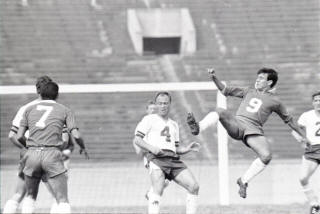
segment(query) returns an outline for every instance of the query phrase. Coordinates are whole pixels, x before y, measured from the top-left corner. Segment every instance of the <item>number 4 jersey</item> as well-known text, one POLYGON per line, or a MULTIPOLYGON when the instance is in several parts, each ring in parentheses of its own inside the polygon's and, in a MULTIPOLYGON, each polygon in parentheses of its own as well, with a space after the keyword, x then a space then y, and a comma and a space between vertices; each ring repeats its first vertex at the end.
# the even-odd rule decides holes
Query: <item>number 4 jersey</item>
POLYGON ((301 126, 304 126, 306 130, 306 134, 307 138, 310 142, 311 145, 316 145, 316 144, 320 145, 320 115, 317 115, 314 109, 309 111, 305 112, 300 116, 298 120, 298 124, 301 126))
POLYGON ((42 100, 37 103, 28 107, 25 111, 22 118, 20 125, 22 127, 26 127, 29 131, 29 137, 27 140, 27 146, 55 146, 59 147, 63 145, 62 136, 62 132, 65 123, 69 131, 76 128, 75 118, 73 112, 68 108, 63 105, 56 102, 52 100, 42 100))
POLYGON ((248 88, 234 87, 228 86, 221 92, 226 96, 233 96, 238 97, 243 99, 240 105, 236 114, 237 118, 250 122, 255 125, 261 127, 265 123, 272 112, 277 113, 285 123, 289 122, 292 117, 291 116, 285 107, 280 101, 278 97, 274 93, 268 92, 260 93, 256 89, 248 88))
POLYGON ((169 118, 166 120, 161 117, 157 114, 152 114, 150 115, 146 115, 137 126, 135 135, 142 137, 147 143, 157 147, 161 149, 170 150, 174 152, 176 152, 176 145, 179 141, 179 128, 177 123, 169 118))

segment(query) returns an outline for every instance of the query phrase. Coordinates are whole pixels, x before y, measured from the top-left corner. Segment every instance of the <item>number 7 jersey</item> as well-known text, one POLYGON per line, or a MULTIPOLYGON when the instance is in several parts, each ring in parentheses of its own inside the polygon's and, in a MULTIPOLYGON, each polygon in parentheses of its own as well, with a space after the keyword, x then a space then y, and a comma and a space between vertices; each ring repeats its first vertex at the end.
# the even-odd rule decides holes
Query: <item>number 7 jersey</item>
POLYGON ((168 150, 170 150, 176 153, 176 145, 179 141, 179 128, 177 123, 171 119, 166 120, 161 117, 157 114, 150 114, 152 115, 147 115, 139 122, 137 126, 135 135, 142 137, 146 142, 147 143, 157 147, 161 149, 168 150))
POLYGON ((76 128, 75 118, 73 112, 68 108, 63 105, 56 102, 52 100, 42 100, 35 104, 30 106, 26 109, 24 113, 21 121, 20 126, 29 129, 29 137, 27 140, 27 146, 55 146, 59 147, 63 145, 62 136, 62 132, 65 123, 69 131, 76 128))

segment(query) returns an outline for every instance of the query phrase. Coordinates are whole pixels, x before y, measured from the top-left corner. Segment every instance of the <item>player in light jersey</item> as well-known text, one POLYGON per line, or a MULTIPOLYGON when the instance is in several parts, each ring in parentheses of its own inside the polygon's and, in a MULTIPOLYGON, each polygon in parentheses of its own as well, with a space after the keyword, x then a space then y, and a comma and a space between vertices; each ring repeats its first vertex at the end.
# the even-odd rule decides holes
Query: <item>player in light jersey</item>
POLYGON ((193 142, 186 147, 182 147, 179 142, 179 128, 176 122, 169 118, 169 114, 171 102, 171 95, 167 92, 160 92, 155 96, 155 100, 157 107, 157 114, 146 115, 137 126, 134 140, 136 145, 149 152, 145 155, 149 162, 150 175, 153 191, 149 194, 148 209, 148 213, 160 213, 160 201, 164 187, 165 179, 173 180, 188 191, 186 206, 186 214, 192 214, 196 213, 197 201, 199 188, 198 184, 190 170, 187 167, 180 159, 180 154, 185 154, 191 151, 198 151, 200 144, 193 142))
POLYGON ((242 100, 235 117, 231 112, 224 109, 217 108, 215 112, 211 112, 207 115, 198 124, 196 121, 192 113, 188 114, 187 122, 191 130, 192 134, 197 135, 201 131, 212 125, 215 125, 219 120, 227 131, 230 137, 237 140, 241 140, 259 156, 255 159, 243 176, 236 181, 239 186, 239 193, 241 197, 246 198, 247 194, 247 187, 249 182, 257 175, 264 170, 271 160, 272 156, 269 144, 265 136, 264 135, 263 126, 272 112, 274 112, 279 115, 282 120, 292 129, 299 133, 299 134, 305 142, 306 140, 304 133, 302 132, 278 97, 274 94, 274 88, 278 79, 277 71, 267 68, 262 68, 257 73, 257 78, 255 84, 255 88, 245 88, 229 86, 225 86, 217 77, 213 69, 207 69, 212 80, 220 91, 226 96, 231 96, 241 98, 242 100))
MULTIPOLYGON (((142 149, 138 146, 136 145, 134 140, 133 139, 133 144, 135 151, 136 152, 138 156, 143 157, 143 161, 144 165, 148 170, 149 167, 149 163, 146 157, 144 156, 149 152, 142 149)), ((154 114, 157 112, 157 107, 154 101, 149 101, 147 106, 146 109, 146 113, 147 115, 154 114)), ((149 194, 153 192, 152 187, 152 185, 149 190, 146 192, 145 196, 148 201, 149 199, 149 194)), ((165 180, 164 189, 169 185, 170 181, 167 179, 165 180)), ((137 130, 135 130, 135 133, 137 133, 137 130)), ((139 126, 138 124, 137 128, 139 126)))
POLYGON ((34 204, 37 197, 38 190, 41 177, 46 176, 48 182, 52 188, 58 203, 55 213, 70 213, 71 210, 68 199, 68 191, 66 171, 67 171, 63 163, 63 158, 61 150, 61 146, 63 145, 62 136, 63 126, 65 124, 81 148, 80 152, 83 152, 88 159, 88 155, 85 149, 84 143, 76 126, 74 114, 70 109, 55 101, 58 96, 58 92, 59 88, 57 84, 53 82, 49 82, 40 89, 41 100, 39 103, 29 106, 24 112, 18 132, 18 140, 21 141, 24 137, 25 132, 29 130, 29 137, 26 142, 28 150, 24 156, 25 166, 23 170, 27 189, 27 195, 24 200, 22 207, 22 213, 32 213, 34 210, 34 204))
MULTIPOLYGON (((50 77, 46 76, 42 76, 38 78, 37 77, 36 86, 35 84, 37 93, 39 96, 38 98, 30 102, 19 108, 19 109, 14 118, 12 122, 12 126, 9 133, 8 137, 12 143, 20 149, 20 157, 19 166, 18 179, 14 195, 6 202, 3 211, 3 213, 16 213, 19 205, 24 197, 26 192, 26 188, 24 179, 24 175, 22 171, 24 167, 23 157, 26 151, 26 144, 24 140, 21 144, 17 139, 16 135, 18 130, 19 129, 21 120, 26 109, 27 108, 32 105, 36 104, 41 100, 40 93, 40 88, 47 83, 52 81, 50 77)), ((49 191, 51 190, 50 186, 46 183, 45 183, 49 191)), ((27 132, 26 137, 28 134, 27 132)))
MULTIPOLYGON (((320 91, 312 94, 312 104, 314 109, 303 113, 298 120, 298 125, 305 130, 306 134, 309 144, 306 143, 305 152, 302 158, 301 170, 300 181, 301 185, 310 205, 311 205, 310 214, 320 214, 320 202, 318 198, 313 189, 309 186, 309 182, 310 178, 314 173, 318 167, 320 163, 320 91)), ((296 133, 292 132, 294 136, 297 136, 296 133)), ((298 135, 297 140, 301 141, 298 135)))

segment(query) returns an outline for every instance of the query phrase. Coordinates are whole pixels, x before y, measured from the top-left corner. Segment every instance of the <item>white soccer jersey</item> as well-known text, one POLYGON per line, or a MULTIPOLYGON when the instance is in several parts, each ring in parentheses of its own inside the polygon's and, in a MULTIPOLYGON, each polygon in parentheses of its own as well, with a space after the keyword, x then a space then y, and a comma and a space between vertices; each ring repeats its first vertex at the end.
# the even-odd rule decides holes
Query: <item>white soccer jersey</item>
POLYGON ((304 112, 300 117, 298 120, 298 124, 305 127, 306 131, 306 136, 309 141, 310 141, 311 145, 320 144, 320 115, 317 115, 315 111, 316 110, 309 110, 311 111, 304 112))
POLYGON ((168 120, 165 120, 157 114, 152 114, 144 117, 141 121, 137 126, 135 134, 141 136, 148 143, 161 149, 172 150, 170 151, 176 152, 176 143, 179 142, 179 128, 177 123, 169 118, 168 120))
MULTIPOLYGON (((11 131, 15 132, 16 134, 20 126, 20 123, 22 119, 24 113, 27 108, 32 105, 39 103, 42 100, 38 99, 35 99, 37 100, 34 100, 26 104, 21 107, 20 107, 13 120, 12 123, 11 131)), ((25 135, 27 138, 29 133, 28 131, 28 129, 25 135)))

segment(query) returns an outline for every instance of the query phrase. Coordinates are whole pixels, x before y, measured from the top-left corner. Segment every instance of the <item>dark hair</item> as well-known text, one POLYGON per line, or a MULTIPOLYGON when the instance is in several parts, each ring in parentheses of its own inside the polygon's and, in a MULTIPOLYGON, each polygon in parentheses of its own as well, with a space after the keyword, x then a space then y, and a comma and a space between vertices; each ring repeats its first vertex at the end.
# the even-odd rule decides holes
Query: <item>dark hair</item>
POLYGON ((170 104, 171 102, 171 94, 170 96, 169 92, 164 91, 162 92, 158 92, 155 97, 154 100, 155 103, 157 99, 159 96, 168 96, 169 98, 170 104))
POLYGON ((273 88, 276 84, 278 80, 278 75, 277 71, 273 70, 275 69, 267 68, 262 68, 257 72, 258 76, 260 74, 265 74, 269 75, 267 77, 268 82, 270 80, 272 80, 272 83, 270 87, 273 88))
POLYGON ((148 109, 149 106, 151 105, 155 105, 155 101, 151 100, 149 100, 146 107, 148 109))
POLYGON ((312 100, 317 96, 319 96, 320 95, 320 91, 316 91, 318 92, 314 92, 312 95, 312 100))
POLYGON ((40 90, 42 86, 43 86, 49 82, 52 82, 52 79, 49 77, 45 75, 45 76, 38 77, 36 81, 36 89, 38 94, 40 94, 40 90))
POLYGON ((56 100, 57 96, 58 98, 59 90, 59 86, 54 82, 48 82, 48 83, 42 86, 40 92, 41 98, 44 100, 56 100))

